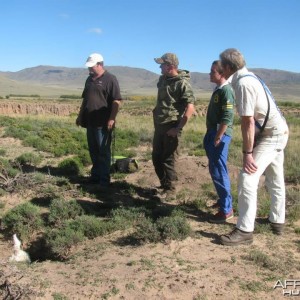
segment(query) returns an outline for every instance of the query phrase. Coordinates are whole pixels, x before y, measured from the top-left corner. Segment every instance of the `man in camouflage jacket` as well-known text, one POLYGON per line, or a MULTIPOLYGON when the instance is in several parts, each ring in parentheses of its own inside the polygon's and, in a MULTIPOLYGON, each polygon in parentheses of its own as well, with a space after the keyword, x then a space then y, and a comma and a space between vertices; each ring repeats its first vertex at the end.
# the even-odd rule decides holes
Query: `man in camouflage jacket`
POLYGON ((190 75, 188 71, 178 69, 179 62, 177 56, 172 53, 165 53, 162 57, 153 59, 160 65, 162 75, 160 77, 157 85, 158 89, 157 102, 153 111, 154 125, 155 133, 154 131, 152 159, 155 171, 160 181, 161 187, 164 191, 175 191, 175 186, 174 182, 178 179, 175 167, 175 161, 179 139, 182 130, 185 125, 194 112, 194 104, 195 100, 190 82, 190 75))

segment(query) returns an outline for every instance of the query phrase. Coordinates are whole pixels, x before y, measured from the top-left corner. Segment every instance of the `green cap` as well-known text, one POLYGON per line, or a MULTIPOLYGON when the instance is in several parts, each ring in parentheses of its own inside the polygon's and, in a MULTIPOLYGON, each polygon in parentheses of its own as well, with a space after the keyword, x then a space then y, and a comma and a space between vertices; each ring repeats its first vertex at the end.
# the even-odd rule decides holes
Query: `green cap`
POLYGON ((159 64, 168 63, 172 65, 178 66, 179 64, 178 58, 177 58, 176 54, 172 53, 165 53, 162 57, 158 58, 154 58, 155 62, 159 64))

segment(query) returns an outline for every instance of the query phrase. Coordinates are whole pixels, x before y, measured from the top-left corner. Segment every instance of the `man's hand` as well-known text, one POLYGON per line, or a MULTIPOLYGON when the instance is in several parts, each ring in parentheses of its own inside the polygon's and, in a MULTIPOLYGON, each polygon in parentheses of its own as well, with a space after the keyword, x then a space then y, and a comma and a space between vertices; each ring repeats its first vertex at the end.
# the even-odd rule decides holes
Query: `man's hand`
POLYGON ((221 142, 221 138, 219 136, 218 138, 216 137, 214 141, 214 145, 215 147, 219 146, 220 142, 221 142))
POLYGON ((173 128, 172 128, 169 130, 168 130, 166 134, 169 136, 174 137, 176 137, 179 133, 180 131, 181 130, 175 127, 173 128))
POLYGON ((257 165, 256 165, 254 160, 252 154, 244 154, 243 159, 243 168, 246 173, 251 174, 255 173, 257 170, 257 165))
POLYGON ((82 117, 78 116, 75 123, 76 123, 77 126, 81 126, 81 118, 82 117))
POLYGON ((115 126, 115 120, 110 119, 107 124, 107 126, 108 130, 112 130, 115 126))

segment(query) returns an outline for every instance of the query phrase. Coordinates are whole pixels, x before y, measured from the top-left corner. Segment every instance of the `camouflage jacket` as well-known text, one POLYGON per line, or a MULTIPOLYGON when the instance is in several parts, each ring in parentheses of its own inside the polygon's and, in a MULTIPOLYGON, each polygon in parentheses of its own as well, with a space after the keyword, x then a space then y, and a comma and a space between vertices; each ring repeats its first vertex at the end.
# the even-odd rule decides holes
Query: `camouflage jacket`
POLYGON ((158 89, 157 101, 156 106, 153 111, 154 122, 156 125, 160 124, 164 124, 175 121, 179 121, 183 115, 188 104, 190 103, 194 104, 195 99, 192 88, 190 84, 190 75, 189 71, 183 70, 179 70, 177 76, 173 77, 168 77, 164 75, 160 76, 159 80, 157 85, 158 89))

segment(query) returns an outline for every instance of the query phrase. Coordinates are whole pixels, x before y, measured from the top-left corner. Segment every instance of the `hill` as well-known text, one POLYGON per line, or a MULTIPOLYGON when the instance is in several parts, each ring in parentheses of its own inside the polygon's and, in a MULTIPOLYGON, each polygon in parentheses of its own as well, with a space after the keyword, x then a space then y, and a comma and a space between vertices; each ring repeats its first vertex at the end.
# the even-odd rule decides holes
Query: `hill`
MULTIPOLYGON (((36 66, 38 67, 27 68, 17 72, 0 72, 0 96, 5 96, 9 94, 38 94, 42 96, 58 96, 64 94, 81 94, 88 71, 84 68, 73 68, 49 66, 36 66)), ((156 95, 156 85, 159 75, 144 69, 121 66, 106 66, 107 70, 116 75, 119 81, 123 96, 136 94, 141 95, 156 95)), ((278 100, 293 100, 300 101, 300 73, 295 73, 281 70, 259 69, 250 69, 264 79, 278 100)), ((204 95, 208 96, 211 92, 214 85, 209 82, 209 73, 191 72, 191 82, 196 95, 204 95)))

